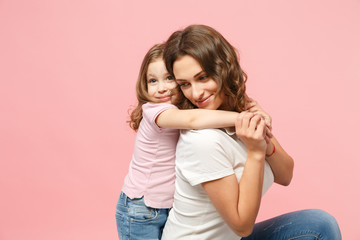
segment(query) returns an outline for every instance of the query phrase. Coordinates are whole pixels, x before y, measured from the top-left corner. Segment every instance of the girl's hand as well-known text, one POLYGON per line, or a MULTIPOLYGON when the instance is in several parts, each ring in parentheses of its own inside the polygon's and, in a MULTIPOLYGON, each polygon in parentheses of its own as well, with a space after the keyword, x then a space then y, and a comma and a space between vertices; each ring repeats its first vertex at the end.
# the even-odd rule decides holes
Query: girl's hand
POLYGON ((239 115, 236 121, 235 126, 237 135, 247 148, 250 153, 250 151, 254 152, 262 154, 260 155, 265 155, 267 146, 265 139, 266 135, 266 125, 265 120, 260 114, 256 114, 246 111, 242 111, 239 115))
POLYGON ((266 132, 267 138, 266 136, 266 141, 269 145, 270 140, 273 136, 271 132, 272 128, 272 119, 270 115, 264 111, 258 103, 258 102, 251 98, 247 96, 246 97, 246 103, 245 107, 246 111, 248 111, 256 114, 260 114, 265 120, 267 129, 266 132))

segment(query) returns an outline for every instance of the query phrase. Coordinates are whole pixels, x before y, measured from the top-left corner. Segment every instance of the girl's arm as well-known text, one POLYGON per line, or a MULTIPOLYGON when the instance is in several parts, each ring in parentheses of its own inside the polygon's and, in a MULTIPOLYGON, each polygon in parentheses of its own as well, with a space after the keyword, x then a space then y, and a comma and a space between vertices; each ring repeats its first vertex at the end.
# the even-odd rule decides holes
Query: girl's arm
MULTIPOLYGON (((288 155, 286 151, 282 148, 280 144, 275 137, 271 134, 271 138, 267 142, 266 159, 270 165, 274 175, 274 181, 279 184, 286 186, 290 184, 293 175, 294 161, 290 155, 288 155)), ((247 103, 246 107, 248 111, 258 114, 262 115, 265 119, 267 125, 271 130, 272 119, 270 115, 266 113, 256 101, 248 97, 247 103)))
POLYGON ((192 129, 215 128, 219 128, 235 126, 236 117, 240 114, 236 112, 217 110, 195 109, 183 110, 171 108, 160 113, 156 120, 156 124, 160 127, 164 128, 183 129, 192 129))
POLYGON ((236 122, 236 132, 239 137, 246 146, 248 150, 247 160, 245 164, 243 173, 239 183, 238 182, 235 174, 216 180, 202 183, 202 186, 217 210, 228 225, 238 236, 248 236, 252 231, 259 209, 261 200, 263 183, 266 145, 265 136, 265 120, 261 116, 246 112, 241 112, 236 122))

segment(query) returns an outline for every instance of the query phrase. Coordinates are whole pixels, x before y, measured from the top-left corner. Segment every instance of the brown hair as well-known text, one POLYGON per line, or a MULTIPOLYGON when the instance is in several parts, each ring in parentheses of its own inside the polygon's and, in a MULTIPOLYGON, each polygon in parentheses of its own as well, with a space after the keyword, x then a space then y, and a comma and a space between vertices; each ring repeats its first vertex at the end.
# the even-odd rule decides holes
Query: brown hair
POLYGON ((148 51, 143 60, 140 69, 136 85, 136 92, 138 103, 138 105, 131 111, 130 115, 130 119, 128 122, 131 128, 136 131, 139 127, 140 122, 142 119, 142 105, 149 102, 147 84, 147 72, 149 64, 159 58, 162 58, 164 50, 165 44, 156 44, 148 51))
MULTIPOLYGON (((203 25, 190 25, 183 30, 177 31, 172 34, 167 41, 164 52, 165 65, 169 73, 174 76, 173 71, 173 65, 176 60, 184 55, 188 55, 197 60, 208 76, 213 78, 217 82, 219 87, 217 93, 218 95, 222 90, 226 96, 224 102, 220 107, 221 109, 226 110, 238 111, 239 112, 243 111, 245 106, 245 92, 246 88, 245 83, 247 79, 247 75, 242 70, 239 64, 237 53, 235 49, 221 34, 211 27, 203 25)), ((179 108, 194 108, 190 101, 185 98, 184 97, 179 108)))

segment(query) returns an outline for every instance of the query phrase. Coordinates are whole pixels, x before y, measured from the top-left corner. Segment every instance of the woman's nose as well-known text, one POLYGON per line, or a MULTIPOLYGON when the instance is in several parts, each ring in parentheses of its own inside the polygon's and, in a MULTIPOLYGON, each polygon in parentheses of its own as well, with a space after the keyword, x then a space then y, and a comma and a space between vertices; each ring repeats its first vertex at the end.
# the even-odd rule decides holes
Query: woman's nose
POLYGON ((202 99, 204 95, 204 91, 202 87, 197 84, 193 84, 192 91, 192 95, 195 100, 200 100, 202 99))

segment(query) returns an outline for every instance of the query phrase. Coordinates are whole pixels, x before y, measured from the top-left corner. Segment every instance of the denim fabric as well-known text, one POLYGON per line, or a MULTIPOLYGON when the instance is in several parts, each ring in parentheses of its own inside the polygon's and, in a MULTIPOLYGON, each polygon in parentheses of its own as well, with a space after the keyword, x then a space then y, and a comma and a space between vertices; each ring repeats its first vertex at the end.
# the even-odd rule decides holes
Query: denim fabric
POLYGON ((315 209, 303 210, 289 213, 255 224, 252 234, 250 236, 242 238, 242 240, 342 240, 339 227, 334 217, 324 211, 315 209))
POLYGON ((157 240, 161 239, 162 231, 167 219, 168 215, 170 209, 157 209, 146 206, 144 202, 144 198, 137 198, 131 199, 121 192, 117 205, 115 214, 116 218, 118 234, 120 240, 157 240))

